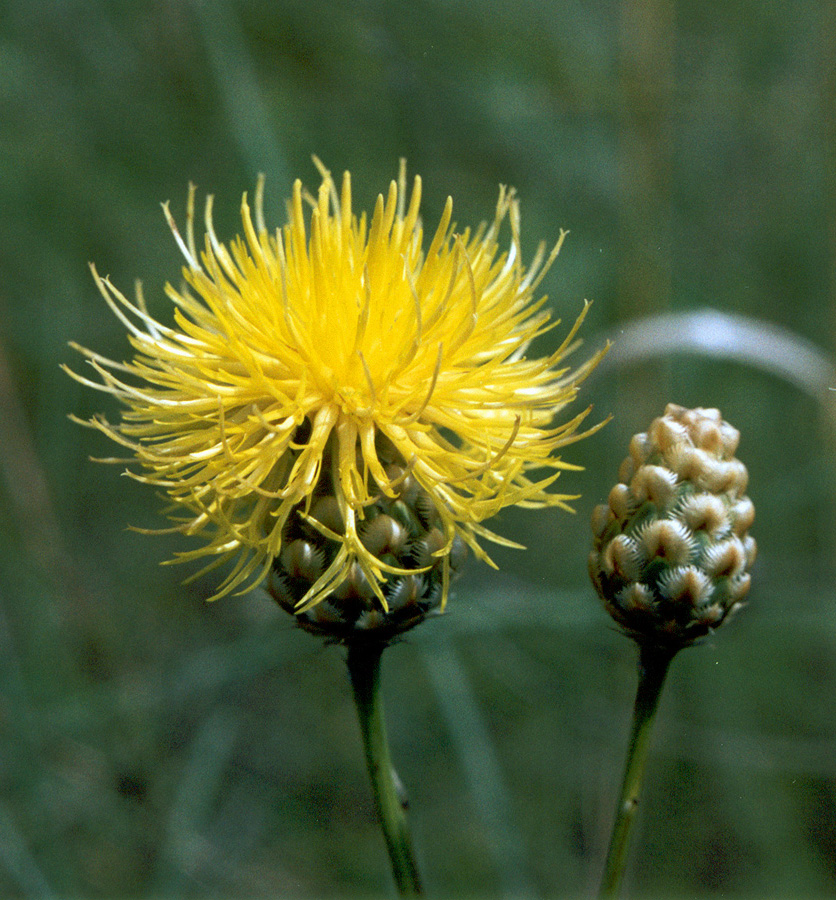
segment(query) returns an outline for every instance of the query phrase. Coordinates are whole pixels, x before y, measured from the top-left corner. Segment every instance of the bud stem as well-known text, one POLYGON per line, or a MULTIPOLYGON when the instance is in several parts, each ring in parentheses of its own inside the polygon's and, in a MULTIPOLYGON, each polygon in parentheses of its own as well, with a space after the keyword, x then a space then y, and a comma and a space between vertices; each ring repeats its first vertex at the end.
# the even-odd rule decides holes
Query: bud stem
POLYGON ((670 663, 677 651, 650 645, 640 645, 639 676, 623 782, 616 810, 616 814, 599 896, 603 900, 607 898, 615 898, 618 894, 626 868, 631 832, 636 816, 652 729, 658 704, 670 663))
POLYGON ((360 724, 367 767, 372 786, 376 808, 390 858, 394 877, 401 896, 419 896, 423 893, 413 852, 411 836, 403 802, 399 796, 386 733, 380 684, 381 658, 386 642, 371 642, 349 644, 347 662, 360 724))

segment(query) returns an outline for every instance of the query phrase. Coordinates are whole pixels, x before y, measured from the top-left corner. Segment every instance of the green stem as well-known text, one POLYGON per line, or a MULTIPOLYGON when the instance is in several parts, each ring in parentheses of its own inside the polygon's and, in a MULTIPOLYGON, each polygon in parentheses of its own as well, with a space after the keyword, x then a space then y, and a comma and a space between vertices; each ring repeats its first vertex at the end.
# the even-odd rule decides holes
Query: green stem
POLYGON ((349 644, 347 662, 360 724, 367 767, 373 790, 375 804, 389 854, 396 883, 401 896, 417 896, 423 893, 413 853, 411 837, 403 803, 398 795, 385 728, 380 680, 381 656, 386 643, 349 644))
POLYGON ((601 900, 617 897, 626 867, 631 832, 636 816, 653 724, 661 693, 670 663, 676 652, 651 646, 640 646, 639 678, 624 776, 599 896, 601 900))

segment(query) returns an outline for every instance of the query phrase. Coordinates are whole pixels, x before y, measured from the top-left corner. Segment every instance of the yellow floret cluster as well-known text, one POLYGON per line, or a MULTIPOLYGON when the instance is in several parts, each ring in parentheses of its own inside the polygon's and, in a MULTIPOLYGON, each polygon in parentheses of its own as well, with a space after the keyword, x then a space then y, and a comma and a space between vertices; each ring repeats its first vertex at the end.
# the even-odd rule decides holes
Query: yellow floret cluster
POLYGON ((93 270, 103 297, 128 330, 134 356, 122 363, 76 345, 96 375, 75 378, 118 399, 124 407, 119 422, 96 415, 88 423, 128 450, 129 474, 166 494, 174 530, 202 541, 178 559, 208 558, 210 566, 233 562, 216 596, 259 584, 273 571, 275 592, 299 614, 339 594, 347 582, 384 613, 394 598, 417 592, 416 570, 432 574, 432 591, 445 601, 453 565, 465 547, 488 562, 481 539, 516 546, 486 529, 481 522, 508 506, 565 506, 570 497, 548 490, 562 470, 579 468, 561 460, 555 451, 584 436, 580 428, 586 412, 558 419, 602 353, 571 371, 565 364, 586 309, 550 356, 528 358, 530 343, 556 325, 535 291, 559 250, 564 234, 550 252, 541 246, 528 267, 522 265, 518 202, 512 190, 501 189, 493 220, 474 229, 454 227, 450 199, 426 247, 420 215, 421 181, 408 193, 404 168, 368 217, 352 210, 351 178, 346 172, 339 189, 323 166, 317 195, 308 194, 297 180, 287 205, 287 225, 270 232, 265 223, 262 180, 252 209, 245 194, 241 208, 243 235, 224 245, 214 233, 211 196, 205 208, 205 236, 200 246, 195 238, 194 189, 190 193, 184 236, 165 206, 170 227, 186 261, 180 287, 166 286, 175 322, 166 325, 150 314, 140 291, 133 301, 93 270), (408 536, 381 546, 372 519, 384 513, 408 536), (401 515, 404 496, 421 497, 422 510, 401 515))

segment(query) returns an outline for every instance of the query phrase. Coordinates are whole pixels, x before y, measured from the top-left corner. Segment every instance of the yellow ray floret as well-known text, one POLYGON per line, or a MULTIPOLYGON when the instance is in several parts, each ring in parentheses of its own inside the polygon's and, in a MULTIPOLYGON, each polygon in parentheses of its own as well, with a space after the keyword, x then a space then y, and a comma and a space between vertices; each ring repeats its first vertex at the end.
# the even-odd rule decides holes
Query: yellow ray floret
POLYGON ((133 302, 92 268, 103 298, 126 327, 135 354, 129 363, 118 363, 78 346, 99 379, 74 378, 117 397, 126 407, 118 424, 97 416, 87 422, 130 451, 137 479, 161 488, 172 502, 169 512, 178 532, 203 537, 202 545, 178 558, 217 557, 211 565, 237 560, 216 596, 260 582, 281 549, 283 529, 294 509, 304 515, 326 466, 345 526, 339 553, 299 607, 308 607, 337 587, 355 561, 375 586, 397 571, 366 549, 358 535, 366 507, 381 495, 394 496, 398 488, 378 455, 381 440, 400 457, 436 507, 447 542, 435 555, 448 555, 457 535, 484 560, 479 538, 510 544, 479 524, 506 506, 566 506, 567 496, 548 492, 561 469, 575 468, 555 457, 555 450, 590 433, 578 431, 588 410, 562 423, 555 421, 604 350, 572 372, 564 366, 587 306, 559 348, 548 357, 528 359, 529 342, 555 325, 534 292, 560 249, 565 231, 549 254, 542 245, 528 269, 521 263, 518 202, 513 191, 501 188, 493 222, 456 233, 449 199, 426 251, 419 212, 421 181, 407 194, 404 168, 368 218, 353 214, 349 173, 338 191, 329 173, 318 163, 323 180, 315 198, 296 181, 288 206, 288 224, 273 233, 265 229, 262 180, 258 182, 253 211, 245 194, 242 204, 243 235, 224 246, 214 233, 211 196, 205 208, 206 235, 199 249, 194 234, 194 187, 190 189, 184 238, 165 205, 166 217, 186 261, 183 287, 165 289, 175 308, 173 325, 167 327, 149 315, 140 290, 133 302), (500 249, 500 228, 510 224, 510 245, 500 249))

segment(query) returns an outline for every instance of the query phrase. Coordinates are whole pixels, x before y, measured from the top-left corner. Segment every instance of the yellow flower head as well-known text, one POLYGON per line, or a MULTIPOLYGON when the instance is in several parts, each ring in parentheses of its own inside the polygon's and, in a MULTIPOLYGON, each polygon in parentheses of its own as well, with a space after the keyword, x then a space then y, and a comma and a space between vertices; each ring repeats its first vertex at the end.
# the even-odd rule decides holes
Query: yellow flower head
POLYGON ((588 410, 561 424, 554 421, 603 351, 573 372, 562 366, 587 307, 557 350, 546 358, 527 359, 528 344, 555 324, 534 292, 559 250, 565 232, 549 255, 542 245, 527 270, 521 262, 518 203, 512 190, 501 189, 493 222, 456 232, 449 199, 426 251, 419 213, 421 179, 407 195, 404 166, 385 199, 379 195, 371 219, 353 214, 350 175, 345 173, 339 193, 329 173, 318 163, 323 181, 315 198, 295 182, 284 228, 269 233, 263 217, 263 180, 258 182, 253 215, 245 193, 242 203, 243 236, 223 245, 212 224, 212 197, 205 203, 206 236, 199 250, 194 235, 194 187, 190 189, 184 240, 165 205, 168 222, 185 260, 182 288, 165 288, 175 308, 172 327, 149 315, 140 290, 133 302, 92 269, 103 297, 128 330, 135 353, 131 363, 118 363, 77 345, 101 380, 74 378, 117 397, 126 407, 116 425, 97 415, 87 422, 132 452, 136 479, 162 489, 172 502, 169 512, 178 532, 202 537, 205 543, 177 558, 215 557, 211 566, 237 559, 216 596, 258 584, 287 547, 289 523, 296 519, 337 545, 333 558, 312 567, 317 577, 294 607, 303 612, 339 589, 348 577, 361 577, 386 611, 386 581, 443 562, 443 606, 449 581, 449 556, 462 542, 489 563, 479 538, 516 547, 479 524, 506 506, 565 506, 569 497, 547 491, 562 469, 575 468, 553 456, 556 449, 585 435, 577 431, 588 410), (407 479, 431 509, 439 535, 423 565, 405 569, 363 535, 369 510, 379 498, 398 498, 407 479), (331 518, 317 514, 325 480, 336 504, 331 518), (507 219, 511 243, 500 250, 500 229, 507 219))

